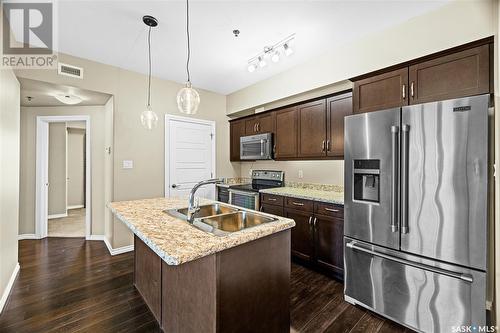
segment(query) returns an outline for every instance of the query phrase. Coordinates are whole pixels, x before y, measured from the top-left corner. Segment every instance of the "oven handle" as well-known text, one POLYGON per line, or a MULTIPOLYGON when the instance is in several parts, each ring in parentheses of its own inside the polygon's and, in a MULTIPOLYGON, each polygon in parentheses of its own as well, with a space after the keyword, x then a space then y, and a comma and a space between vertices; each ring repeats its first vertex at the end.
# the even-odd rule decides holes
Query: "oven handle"
POLYGON ((232 193, 239 194, 247 196, 259 196, 259 193, 257 192, 244 191, 232 189, 230 187, 229 192, 232 193))
POLYGON ((410 266, 420 269, 433 272, 439 274, 448 276, 454 278, 459 279, 466 282, 473 283, 473 279, 472 275, 453 271, 432 266, 408 260, 396 257, 389 255, 357 245, 357 242, 353 241, 346 243, 346 247, 363 252, 368 254, 399 263, 410 266))

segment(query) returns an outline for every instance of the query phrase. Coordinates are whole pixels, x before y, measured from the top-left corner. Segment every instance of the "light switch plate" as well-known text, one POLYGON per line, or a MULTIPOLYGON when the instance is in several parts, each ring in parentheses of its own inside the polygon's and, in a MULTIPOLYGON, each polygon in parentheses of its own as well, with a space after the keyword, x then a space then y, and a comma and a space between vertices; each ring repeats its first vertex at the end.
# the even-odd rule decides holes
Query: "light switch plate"
POLYGON ((122 163, 122 168, 125 169, 133 169, 133 160, 123 160, 122 163))
POLYGON ((303 170, 298 170, 298 178, 301 179, 303 178, 303 170))

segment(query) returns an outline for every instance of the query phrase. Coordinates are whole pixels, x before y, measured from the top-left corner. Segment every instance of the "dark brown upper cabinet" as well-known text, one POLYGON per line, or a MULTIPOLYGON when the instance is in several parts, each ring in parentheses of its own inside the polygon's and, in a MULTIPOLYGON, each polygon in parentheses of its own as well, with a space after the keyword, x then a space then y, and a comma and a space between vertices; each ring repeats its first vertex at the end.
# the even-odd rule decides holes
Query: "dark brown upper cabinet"
POLYGON ((326 101, 327 109, 327 123, 328 127, 327 138, 327 156, 336 157, 344 157, 344 117, 347 116, 352 115, 353 110, 352 101, 352 94, 348 93, 328 98, 326 101))
POLYGON ((354 83, 353 94, 353 113, 362 113, 409 105, 470 96, 492 92, 490 58, 492 45, 491 39, 485 39, 455 48, 400 64, 401 68, 374 75, 367 74, 359 78, 351 79, 354 83))
POLYGON ((326 156, 326 142, 327 124, 326 99, 315 101, 304 104, 298 106, 299 128, 299 135, 298 140, 299 150, 298 157, 319 157, 326 156))
POLYGON ((245 122, 245 135, 251 135, 265 133, 273 132, 274 118, 274 113, 266 113, 261 115, 257 115, 246 119, 245 122))
POLYGON ((280 159, 293 158, 297 157, 298 149, 297 139, 298 135, 298 111, 297 107, 291 107, 285 109, 279 110, 275 112, 275 134, 274 138, 275 146, 275 159, 280 159))
POLYGON ((230 161, 240 161, 240 138, 245 135, 245 120, 230 121, 230 161))
POLYGON ((408 105, 408 68, 403 68, 370 77, 354 82, 353 93, 353 113, 362 113, 381 110, 408 105))
POLYGON ((442 100, 488 93, 490 90, 489 81, 489 44, 484 45, 413 65, 409 67, 409 80, 410 104, 416 104, 439 100, 442 100))

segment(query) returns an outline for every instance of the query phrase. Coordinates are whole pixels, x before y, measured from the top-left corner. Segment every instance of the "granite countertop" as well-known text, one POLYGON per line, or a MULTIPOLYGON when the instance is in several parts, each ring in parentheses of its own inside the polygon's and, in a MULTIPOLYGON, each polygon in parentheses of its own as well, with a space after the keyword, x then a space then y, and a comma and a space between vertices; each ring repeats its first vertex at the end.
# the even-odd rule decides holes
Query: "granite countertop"
POLYGON ((216 186, 223 187, 228 187, 236 185, 240 185, 247 184, 251 183, 251 179, 245 178, 240 178, 234 177, 232 178, 224 178, 224 181, 221 183, 217 183, 216 186))
POLYGON ((308 188, 296 187, 285 186, 285 187, 272 188, 268 189, 260 190, 260 193, 265 193, 279 195, 312 200, 331 203, 342 205, 344 204, 344 192, 340 190, 328 190, 308 188))
MULTIPOLYGON (((186 207, 187 199, 159 198, 132 201, 114 202, 108 205, 113 214, 144 242, 169 265, 179 265, 233 247, 291 228, 296 224, 293 220, 277 216, 277 221, 246 229, 223 236, 216 236, 200 230, 181 219, 166 214, 163 210, 186 207)), ((200 200, 201 204, 211 203, 209 200, 200 200)))

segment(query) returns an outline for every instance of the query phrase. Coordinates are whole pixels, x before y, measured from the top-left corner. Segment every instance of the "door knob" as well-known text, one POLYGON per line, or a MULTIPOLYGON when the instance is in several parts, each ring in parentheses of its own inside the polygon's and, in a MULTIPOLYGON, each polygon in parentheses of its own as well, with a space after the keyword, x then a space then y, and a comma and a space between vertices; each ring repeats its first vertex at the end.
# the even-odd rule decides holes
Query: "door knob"
POLYGON ((171 186, 172 188, 176 188, 179 186, 176 184, 172 184, 171 186))

